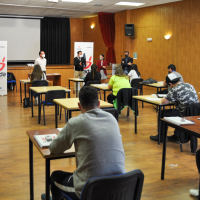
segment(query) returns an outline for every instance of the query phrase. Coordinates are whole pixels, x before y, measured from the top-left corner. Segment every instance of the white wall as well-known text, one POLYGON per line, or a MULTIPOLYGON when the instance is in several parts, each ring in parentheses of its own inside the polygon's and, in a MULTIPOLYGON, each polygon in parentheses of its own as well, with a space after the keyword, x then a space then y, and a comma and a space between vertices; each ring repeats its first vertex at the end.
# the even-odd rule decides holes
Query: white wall
POLYGON ((39 58, 40 44, 40 19, 28 19, 8 18, 0 18, 0 41, 7 41, 8 47, 8 61, 22 61, 35 60, 38 56, 39 58))

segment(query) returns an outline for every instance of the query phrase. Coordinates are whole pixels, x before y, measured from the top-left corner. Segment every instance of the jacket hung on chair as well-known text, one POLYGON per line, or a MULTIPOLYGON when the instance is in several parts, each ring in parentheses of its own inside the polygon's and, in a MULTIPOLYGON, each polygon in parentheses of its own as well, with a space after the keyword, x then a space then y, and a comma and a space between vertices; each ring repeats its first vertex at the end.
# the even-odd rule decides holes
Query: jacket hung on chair
MULTIPOLYGON (((119 112, 120 115, 121 113, 121 109, 122 111, 124 107, 130 107, 132 111, 135 111, 135 102, 132 96, 138 95, 138 90, 135 88, 124 88, 120 90, 119 89, 117 96, 117 97, 113 102, 114 106, 119 112)), ((137 113, 134 114, 138 115, 138 111, 137 113)))
POLYGON ((157 83, 157 81, 151 78, 150 78, 148 79, 147 79, 141 82, 141 84, 145 85, 148 84, 157 83))

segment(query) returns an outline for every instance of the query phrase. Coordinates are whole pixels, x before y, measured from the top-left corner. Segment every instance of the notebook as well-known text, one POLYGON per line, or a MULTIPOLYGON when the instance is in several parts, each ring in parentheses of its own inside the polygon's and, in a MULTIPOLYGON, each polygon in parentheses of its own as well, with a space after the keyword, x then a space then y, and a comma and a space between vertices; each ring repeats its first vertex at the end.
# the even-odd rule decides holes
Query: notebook
POLYGON ((167 94, 156 94, 158 98, 162 98, 167 96, 167 94))
POLYGON ((189 125, 196 124, 192 121, 190 121, 180 117, 164 117, 165 120, 173 123, 179 125, 189 125))

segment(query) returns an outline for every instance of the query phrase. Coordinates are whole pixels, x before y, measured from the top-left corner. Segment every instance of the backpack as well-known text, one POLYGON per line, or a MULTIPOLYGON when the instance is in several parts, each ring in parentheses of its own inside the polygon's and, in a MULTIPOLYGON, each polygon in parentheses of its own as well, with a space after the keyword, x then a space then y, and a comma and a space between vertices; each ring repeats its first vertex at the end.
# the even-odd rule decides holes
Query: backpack
POLYGON ((29 99, 30 98, 24 98, 23 101, 23 106, 24 108, 31 107, 31 103, 29 99))
POLYGON ((151 78, 147 79, 141 82, 143 85, 155 83, 157 83, 157 81, 151 78))

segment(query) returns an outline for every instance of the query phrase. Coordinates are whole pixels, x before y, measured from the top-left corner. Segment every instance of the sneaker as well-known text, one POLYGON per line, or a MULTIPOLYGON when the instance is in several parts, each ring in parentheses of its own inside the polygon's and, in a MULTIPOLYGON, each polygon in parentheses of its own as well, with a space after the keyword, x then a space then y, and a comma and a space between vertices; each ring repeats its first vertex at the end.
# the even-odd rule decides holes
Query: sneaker
MULTIPOLYGON (((41 195, 41 199, 44 200, 46 200, 46 194, 45 193, 41 195)), ((50 194, 50 200, 53 200, 52 196, 50 194)))
MULTIPOLYGON (((158 135, 154 136, 150 136, 150 139, 154 141, 157 141, 158 143, 158 135)), ((163 143, 163 139, 161 135, 160 142, 163 143)))
POLYGON ((191 188, 189 192, 190 194, 191 195, 195 197, 198 197, 199 195, 199 190, 192 189, 191 188))
POLYGON ((178 137, 174 135, 170 136, 167 136, 168 140, 172 142, 179 143, 180 143, 180 141, 178 137))
POLYGON ((34 106, 38 106, 38 98, 35 98, 34 102, 34 106))

